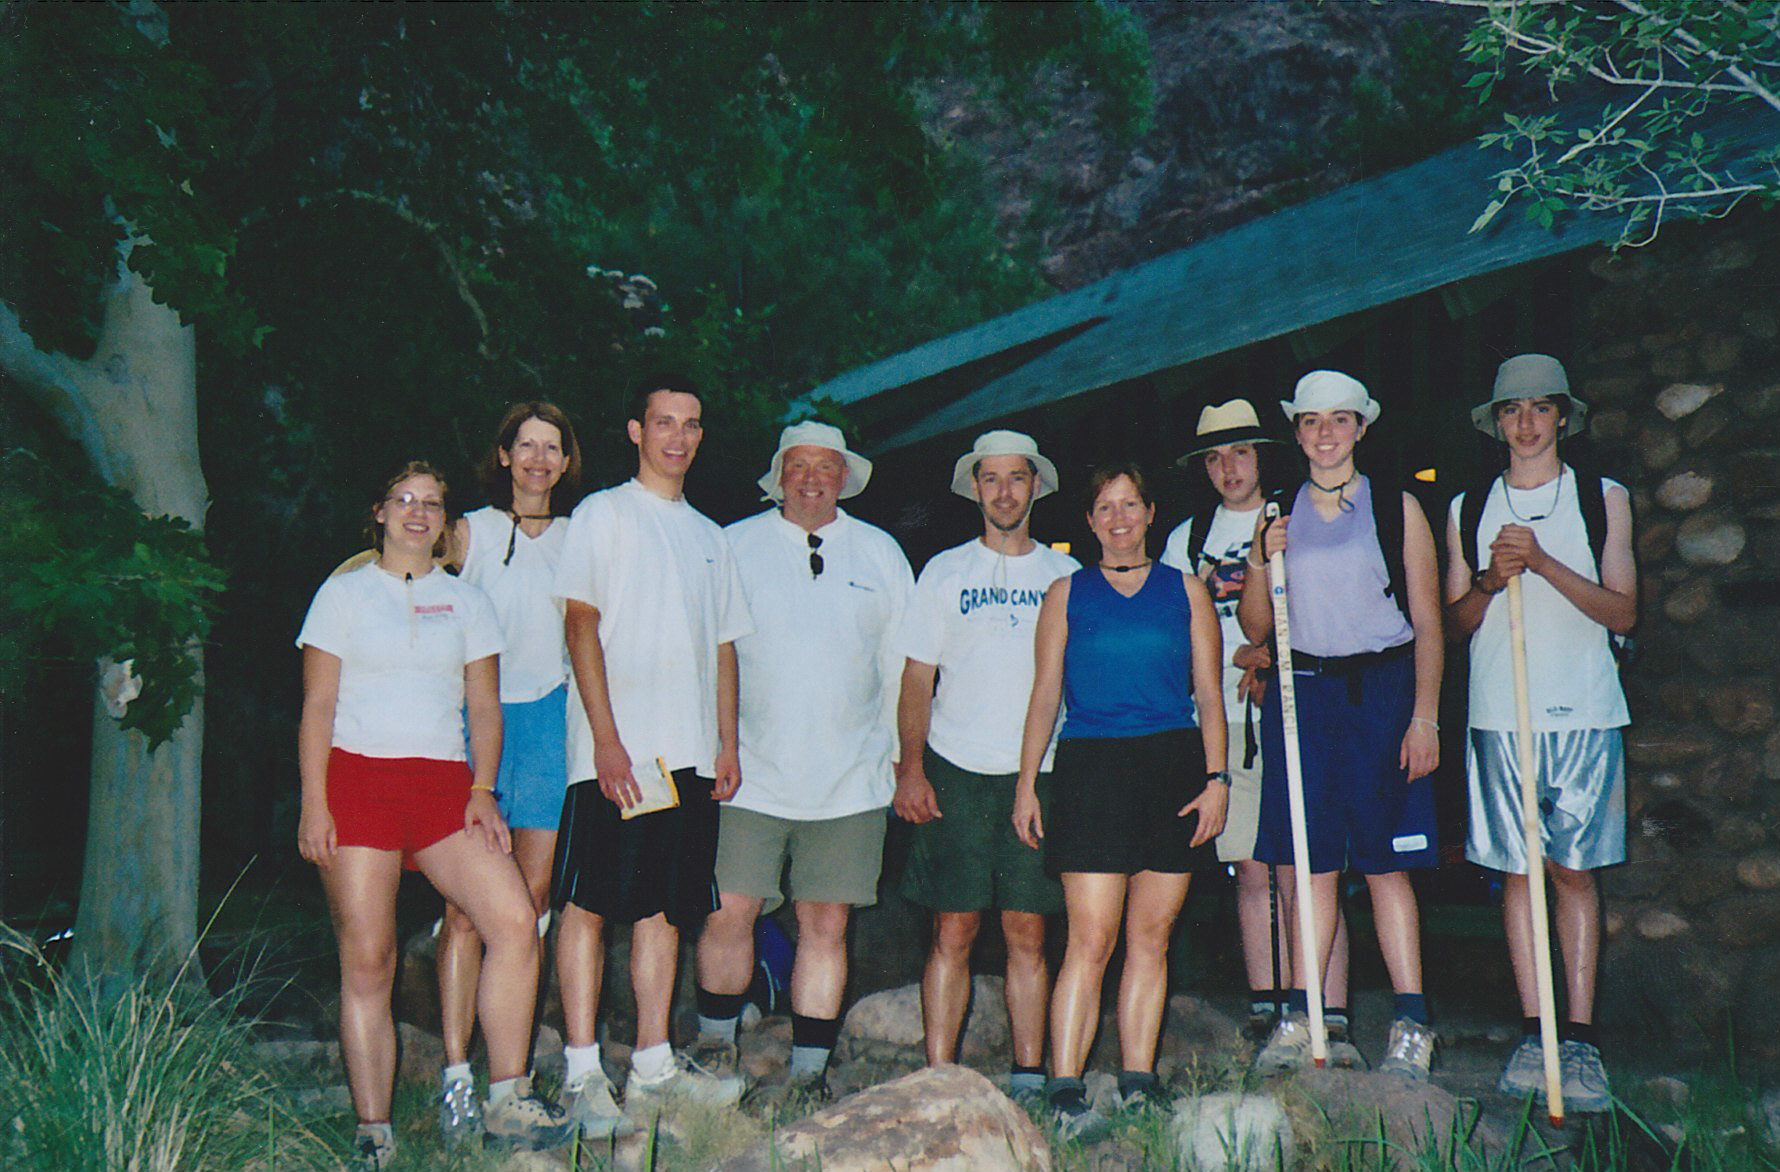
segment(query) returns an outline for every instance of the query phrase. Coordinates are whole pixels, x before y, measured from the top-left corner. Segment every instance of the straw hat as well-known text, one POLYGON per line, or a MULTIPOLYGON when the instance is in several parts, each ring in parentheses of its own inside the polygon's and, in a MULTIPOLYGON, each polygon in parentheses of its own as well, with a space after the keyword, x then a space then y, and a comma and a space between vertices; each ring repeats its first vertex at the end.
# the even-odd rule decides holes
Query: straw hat
POLYGON ((1247 400, 1239 398, 1222 404, 1206 406, 1199 415, 1195 433, 1196 446, 1175 461, 1177 465, 1184 465, 1194 457, 1221 446, 1239 443, 1273 443, 1278 442, 1263 432, 1255 409, 1247 400))

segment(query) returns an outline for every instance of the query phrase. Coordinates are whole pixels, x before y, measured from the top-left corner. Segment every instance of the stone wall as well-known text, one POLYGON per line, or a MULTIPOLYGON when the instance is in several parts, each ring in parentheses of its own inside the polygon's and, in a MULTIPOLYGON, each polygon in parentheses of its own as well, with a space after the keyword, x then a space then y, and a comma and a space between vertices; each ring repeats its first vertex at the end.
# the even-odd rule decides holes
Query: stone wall
POLYGON ((1595 260, 1590 269, 1603 281, 1584 312, 1585 353, 1572 372, 1593 412, 1591 432, 1602 470, 1628 482, 1633 494, 1642 595, 1636 659, 1625 674, 1633 721, 1628 737, 1629 863, 1605 874, 1606 912, 1599 1020, 1605 1029, 1651 1051, 1687 1058, 1724 1057, 1733 1039, 1740 1067, 1773 1070, 1780 1061, 1780 1017, 1772 998, 1780 972, 1780 730, 1776 726, 1776 673, 1780 666, 1780 216, 1751 211, 1718 224, 1665 228, 1653 246, 1595 260))

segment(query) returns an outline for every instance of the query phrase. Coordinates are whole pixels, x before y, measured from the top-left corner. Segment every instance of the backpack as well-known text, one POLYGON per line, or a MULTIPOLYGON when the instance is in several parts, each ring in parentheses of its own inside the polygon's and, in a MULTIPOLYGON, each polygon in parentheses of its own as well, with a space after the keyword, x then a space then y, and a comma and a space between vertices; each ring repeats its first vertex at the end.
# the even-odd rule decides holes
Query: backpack
POLYGON ((1209 531, 1219 504, 1215 503, 1188 517, 1189 531, 1189 543, 1187 553, 1187 572, 1196 575, 1200 574, 1200 565, 1209 531))
MULTIPOLYGON (((1598 471, 1567 465, 1575 478, 1578 502, 1589 544, 1596 563, 1596 578, 1599 579, 1607 526, 1603 480, 1598 471)), ((1478 562, 1478 530, 1483 509, 1496 481, 1502 476, 1496 473, 1482 483, 1466 490, 1459 514, 1459 532, 1465 561, 1474 571, 1482 568, 1478 562)))
MULTIPOLYGON (((1388 581, 1384 592, 1395 604, 1407 622, 1413 624, 1406 592, 1403 546, 1404 542, 1404 523, 1402 503, 1403 490, 1384 486, 1380 478, 1369 475, 1372 510, 1376 535, 1386 568, 1388 581)), ((1282 515, 1288 515, 1305 480, 1300 479, 1270 499, 1278 503, 1282 515)))

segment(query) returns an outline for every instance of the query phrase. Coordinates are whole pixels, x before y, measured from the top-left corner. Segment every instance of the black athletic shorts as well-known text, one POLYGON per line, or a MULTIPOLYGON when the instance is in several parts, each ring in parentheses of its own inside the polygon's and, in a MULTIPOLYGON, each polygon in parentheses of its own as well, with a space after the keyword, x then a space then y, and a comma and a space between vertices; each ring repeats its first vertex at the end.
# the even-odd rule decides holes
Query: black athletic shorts
POLYGON ((603 795, 596 780, 587 780, 568 786, 557 839, 552 877, 552 903, 557 910, 569 903, 611 920, 633 923, 663 912, 676 928, 697 928, 718 905, 714 871, 718 833, 718 805, 712 798, 713 781, 685 768, 672 774, 681 805, 628 820, 622 819, 618 806, 603 795))
POLYGON ((1126 874, 1141 872, 1184 873, 1218 867, 1214 837, 1195 849, 1189 845, 1197 827, 1197 813, 1177 817, 1177 811, 1204 791, 1206 770, 1200 731, 1193 728, 1125 738, 1064 739, 1058 743, 1051 783, 1051 809, 1045 821, 1045 865, 1053 876, 1071 872, 1126 874))

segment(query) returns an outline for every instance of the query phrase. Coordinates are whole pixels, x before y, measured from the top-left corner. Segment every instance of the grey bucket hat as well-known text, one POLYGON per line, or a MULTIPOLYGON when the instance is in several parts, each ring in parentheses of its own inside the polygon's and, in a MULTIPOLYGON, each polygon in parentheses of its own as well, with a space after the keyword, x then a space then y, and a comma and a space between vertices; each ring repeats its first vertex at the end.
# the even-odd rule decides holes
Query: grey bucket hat
POLYGON ((1511 357, 1499 365, 1490 398, 1471 409, 1471 420, 1477 429, 1493 439, 1503 439, 1495 417, 1495 408, 1500 403, 1523 399, 1562 395, 1569 401, 1570 407, 1564 431, 1559 438, 1574 436, 1585 429, 1588 406, 1570 390, 1565 367, 1556 359, 1545 354, 1530 353, 1511 357))

